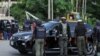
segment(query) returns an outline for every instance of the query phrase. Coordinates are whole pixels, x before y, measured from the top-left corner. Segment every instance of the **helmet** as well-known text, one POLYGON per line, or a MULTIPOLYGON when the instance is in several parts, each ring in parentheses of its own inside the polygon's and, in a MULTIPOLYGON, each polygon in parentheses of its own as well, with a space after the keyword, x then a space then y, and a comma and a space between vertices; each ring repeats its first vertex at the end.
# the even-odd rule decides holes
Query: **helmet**
POLYGON ((36 21, 37 26, 41 26, 42 22, 40 21, 36 21))
POLYGON ((66 20, 66 17, 61 17, 62 20, 66 20))
POLYGON ((84 22, 82 20, 78 20, 77 22, 84 22))

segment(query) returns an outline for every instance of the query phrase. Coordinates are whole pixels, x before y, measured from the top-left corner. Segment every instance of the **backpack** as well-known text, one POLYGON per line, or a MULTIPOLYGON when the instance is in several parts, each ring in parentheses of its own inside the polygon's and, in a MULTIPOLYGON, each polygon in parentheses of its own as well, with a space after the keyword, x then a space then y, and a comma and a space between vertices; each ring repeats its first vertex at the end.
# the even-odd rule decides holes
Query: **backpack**
POLYGON ((39 39, 44 38, 46 37, 46 29, 42 26, 38 27, 36 27, 36 38, 41 38, 39 39))

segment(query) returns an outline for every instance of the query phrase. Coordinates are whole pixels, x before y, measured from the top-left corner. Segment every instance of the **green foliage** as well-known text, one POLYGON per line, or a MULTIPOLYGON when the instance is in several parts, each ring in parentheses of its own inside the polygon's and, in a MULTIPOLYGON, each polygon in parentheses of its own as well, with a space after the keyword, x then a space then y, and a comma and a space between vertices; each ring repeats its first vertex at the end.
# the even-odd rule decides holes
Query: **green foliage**
POLYGON ((14 4, 11 9, 11 15, 15 17, 15 19, 19 20, 20 24, 24 19, 25 17, 25 13, 24 10, 19 7, 18 5, 14 4))
POLYGON ((100 16, 99 18, 100 14, 99 11, 100 13, 100 0, 96 0, 92 1, 93 0, 87 0, 87 13, 93 14, 92 15, 92 17, 94 17, 100 20, 100 16))
MULTIPOLYGON (((11 15, 13 16, 21 22, 25 19, 25 10, 28 11, 34 15, 41 19, 46 20, 48 15, 48 0, 17 0, 21 2, 22 3, 14 4, 11 8, 11 15)), ((64 16, 64 14, 65 14, 71 10, 72 8, 71 3, 70 5, 70 0, 53 0, 54 2, 54 17, 62 15, 64 16)))
POLYGON ((63 15, 70 11, 71 11, 72 7, 70 1, 66 0, 54 0, 54 15, 58 15, 57 16, 59 15, 63 15))

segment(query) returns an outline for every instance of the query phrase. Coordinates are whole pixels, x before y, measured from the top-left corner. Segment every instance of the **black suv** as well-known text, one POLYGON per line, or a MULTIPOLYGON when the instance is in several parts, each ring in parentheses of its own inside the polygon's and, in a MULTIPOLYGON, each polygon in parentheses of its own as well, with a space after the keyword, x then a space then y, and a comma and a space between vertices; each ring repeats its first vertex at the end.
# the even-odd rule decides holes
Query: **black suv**
MULTIPOLYGON (((18 50, 21 54, 25 54, 29 52, 30 51, 34 50, 33 46, 34 46, 35 41, 34 40, 31 44, 30 42, 32 37, 32 32, 31 31, 29 32, 19 32, 13 35, 10 40, 10 45, 14 48, 18 50)), ((55 31, 52 31, 56 28, 60 26, 58 25, 61 23, 54 21, 49 21, 49 22, 42 24, 45 26, 46 30, 46 35, 47 37, 45 41, 46 42, 45 47, 45 53, 49 53, 49 50, 51 52, 52 51, 56 51, 56 53, 59 53, 59 47, 58 43, 59 45, 58 41, 59 37, 58 38, 56 33, 55 35, 55 31)), ((78 53, 77 52, 77 49, 74 35, 74 31, 76 24, 76 22, 68 22, 70 26, 71 31, 69 32, 71 32, 71 36, 72 40, 73 41, 69 42, 68 46, 68 50, 73 53, 74 52, 78 53)), ((85 23, 84 23, 87 29, 87 34, 86 34, 88 38, 89 41, 87 43, 87 54, 91 54, 93 51, 94 50, 91 39, 92 38, 91 35, 93 31, 91 30, 93 29, 89 24, 85 23)))

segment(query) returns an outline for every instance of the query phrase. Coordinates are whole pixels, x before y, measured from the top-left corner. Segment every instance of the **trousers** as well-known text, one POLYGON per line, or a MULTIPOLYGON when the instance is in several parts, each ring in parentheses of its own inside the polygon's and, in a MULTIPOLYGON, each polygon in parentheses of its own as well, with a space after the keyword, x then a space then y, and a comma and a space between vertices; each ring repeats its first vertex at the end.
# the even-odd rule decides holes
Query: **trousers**
POLYGON ((44 39, 36 39, 35 44, 36 56, 43 56, 44 54, 44 39))
POLYGON ((68 50, 67 52, 68 48, 67 49, 68 42, 67 44, 68 40, 68 37, 66 36, 61 36, 63 37, 59 38, 59 42, 60 50, 60 56, 67 56, 68 54, 68 50))
POLYGON ((78 36, 77 38, 77 42, 78 52, 79 56, 83 56, 84 53, 85 55, 86 49, 85 37, 83 36, 78 36))

